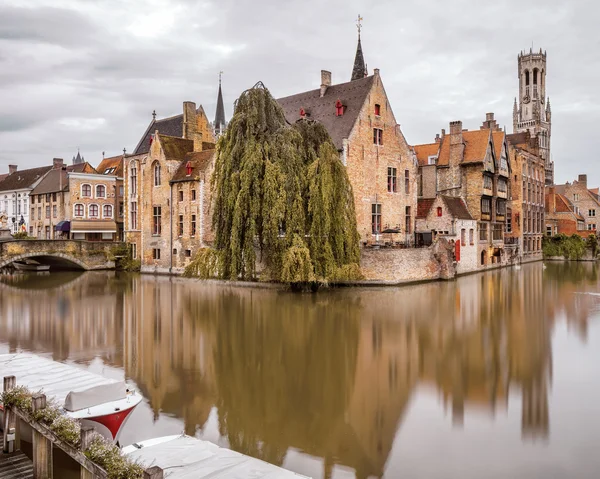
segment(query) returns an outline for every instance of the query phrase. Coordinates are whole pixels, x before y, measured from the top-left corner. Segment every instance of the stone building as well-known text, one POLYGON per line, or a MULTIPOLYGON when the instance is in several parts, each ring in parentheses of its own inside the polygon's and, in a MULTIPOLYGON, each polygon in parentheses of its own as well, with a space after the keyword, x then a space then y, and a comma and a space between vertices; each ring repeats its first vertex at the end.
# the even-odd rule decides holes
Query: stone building
POLYGON ((115 219, 117 226, 117 236, 119 241, 123 241, 124 237, 124 191, 123 168, 123 163, 124 155, 119 155, 114 157, 104 158, 96 168, 97 172, 100 174, 112 176, 116 176, 115 190, 110 194, 114 193, 114 203, 115 219))
POLYGON ((550 151, 551 129, 551 110, 549 98, 546 100, 546 52, 534 53, 531 48, 529 53, 521 52, 518 57, 519 101, 515 98, 513 109, 513 133, 518 133, 528 131, 533 139, 537 137, 540 155, 545 162, 545 184, 550 185, 554 183, 554 165, 551 159, 550 151))
POLYGON ((17 165, 9 165, 9 170, 7 175, 3 175, 4 179, 0 181, 0 229, 9 229, 14 234, 20 232, 26 232, 30 230, 29 202, 30 192, 52 168, 52 166, 48 166, 23 170, 19 171, 17 165))
POLYGON ((551 236, 559 234, 564 234, 568 235, 577 234, 581 236, 587 236, 589 232, 586 230, 584 217, 575 211, 575 207, 567 197, 557 192, 555 186, 546 187, 545 200, 545 229, 546 235, 551 236))
POLYGON ((511 183, 512 187, 511 214, 506 223, 506 237, 512 239, 518 245, 523 260, 541 259, 542 251, 542 241, 545 221, 544 214, 545 162, 540 153, 539 143, 540 137, 532 137, 528 130, 517 134, 507 135, 509 146, 509 154, 512 170, 511 183))
POLYGON ((600 201, 597 194, 592 190, 587 188, 587 174, 580 174, 577 179, 571 183, 568 182, 562 185, 556 185, 555 188, 556 193, 562 195, 568 199, 573 206, 574 212, 582 216, 585 223, 585 230, 596 233, 600 224, 600 201))
POLYGON ((419 198, 416 219, 416 230, 417 241, 422 240, 425 245, 436 239, 442 237, 455 244, 455 253, 454 257, 457 264, 456 270, 457 274, 475 271, 478 264, 477 241, 476 237, 477 229, 477 222, 470 214, 462 198, 440 195, 433 198, 419 198))
POLYGON ((379 240, 381 232, 387 229, 394 229, 400 233, 399 238, 403 243, 412 244, 414 240, 414 230, 417 196, 417 168, 416 157, 407 142, 397 122, 383 85, 379 69, 374 69, 373 75, 367 75, 359 37, 356 58, 350 83, 332 84, 331 72, 322 70, 320 88, 277 99, 290 125, 301 119, 311 119, 322 123, 329 133, 347 170, 354 194, 357 223, 361 244, 365 245, 379 240))
POLYGON ((442 136, 437 135, 435 143, 414 146, 419 164, 419 195, 424 198, 433 198, 438 195, 462 198, 470 214, 477 222, 477 234, 478 262, 479 268, 509 262, 509 255, 505 254, 504 239, 505 223, 510 212, 508 201, 510 197, 510 181, 511 168, 508 159, 508 146, 505 133, 496 124, 493 113, 488 113, 484 122, 479 130, 463 130, 461 121, 454 121, 450 123, 449 135, 442 129, 442 136))
POLYGON ((117 229, 115 221, 115 197, 116 175, 99 175, 93 167, 86 162, 65 166, 62 159, 55 159, 55 165, 31 192, 31 222, 29 234, 40 239, 75 239, 93 241, 117 241, 117 229))
POLYGON ((140 259, 142 271, 155 272, 181 272, 199 248, 211 239, 208 190, 208 184, 214 158, 214 134, 202 107, 197 108, 194 102, 183 102, 183 114, 162 120, 154 118, 139 142, 133 155, 126 155, 124 160, 125 196, 125 235, 135 259, 140 259))

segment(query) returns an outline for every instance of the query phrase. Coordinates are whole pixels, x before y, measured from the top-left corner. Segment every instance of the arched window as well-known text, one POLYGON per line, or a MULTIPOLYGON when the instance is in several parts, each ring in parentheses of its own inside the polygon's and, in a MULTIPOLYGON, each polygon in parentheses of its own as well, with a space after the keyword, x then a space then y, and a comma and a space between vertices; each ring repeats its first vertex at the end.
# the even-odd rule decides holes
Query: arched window
POLYGON ((135 196, 137 193, 137 164, 134 160, 130 164, 130 189, 129 187, 130 196, 135 196))
POLYGON ((481 253, 481 265, 485 265, 486 263, 486 252, 484 249, 481 253))
POLYGON ((161 167, 159 163, 157 162, 156 161, 153 167, 154 179, 154 186, 160 186, 161 184, 161 167))
POLYGON ((84 215, 84 205, 82 204, 75 204, 74 207, 74 216, 79 217, 83 217, 84 215))
POLYGON ((536 67, 533 71, 533 84, 536 85, 538 84, 538 77, 539 71, 536 67))
POLYGON ((91 218, 97 218, 99 214, 99 209, 98 205, 94 204, 90 204, 88 210, 88 217, 91 218))
POLYGON ((103 218, 113 218, 113 206, 109 204, 105 204, 104 206, 103 204, 103 218))
POLYGON ((96 188, 96 198, 105 198, 106 196, 106 187, 103 185, 97 185, 96 188))
POLYGON ((91 194, 92 189, 90 184, 82 184, 81 189, 81 196, 84 197, 91 197, 92 193, 91 194))
POLYGON ((527 69, 525 72, 525 85, 528 86, 529 86, 530 82, 530 77, 529 72, 527 69))

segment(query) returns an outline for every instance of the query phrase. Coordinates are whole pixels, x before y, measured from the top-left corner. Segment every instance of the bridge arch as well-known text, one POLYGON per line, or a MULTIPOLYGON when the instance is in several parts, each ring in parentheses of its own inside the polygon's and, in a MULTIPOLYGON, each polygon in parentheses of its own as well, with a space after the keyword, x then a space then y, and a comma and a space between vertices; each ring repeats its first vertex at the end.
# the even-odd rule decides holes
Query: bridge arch
POLYGON ((66 266, 73 266, 85 270, 90 270, 92 269, 84 262, 70 254, 58 252, 53 253, 33 252, 28 252, 2 259, 0 257, 0 269, 8 266, 14 262, 27 259, 44 258, 48 258, 51 262, 53 259, 56 264, 66 266))

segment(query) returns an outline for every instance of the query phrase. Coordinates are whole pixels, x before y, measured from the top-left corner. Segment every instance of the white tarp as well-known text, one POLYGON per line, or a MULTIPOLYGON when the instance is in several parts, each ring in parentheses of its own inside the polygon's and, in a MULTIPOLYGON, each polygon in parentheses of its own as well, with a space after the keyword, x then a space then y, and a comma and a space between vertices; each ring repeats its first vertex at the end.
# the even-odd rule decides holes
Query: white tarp
POLYGON ((16 354, 0 354, 0 378, 12 375, 16 377, 17 385, 26 387, 33 392, 40 391, 46 395, 48 400, 55 400, 58 406, 64 406, 68 393, 84 391, 102 385, 122 384, 113 379, 109 379, 74 366, 69 365, 29 353, 18 353, 16 354))
POLYGON ((304 476, 268 463, 216 445, 207 441, 203 441, 189 436, 181 436, 170 441, 138 449, 128 454, 130 458, 148 467, 155 465, 165 470, 165 477, 172 479, 200 479, 204 478, 237 479, 309 479, 304 476))
POLYGON ((82 391, 73 391, 68 393, 64 403, 64 408, 68 411, 76 411, 96 406, 108 402, 120 400, 126 398, 126 385, 124 381, 100 385, 86 389, 82 391))

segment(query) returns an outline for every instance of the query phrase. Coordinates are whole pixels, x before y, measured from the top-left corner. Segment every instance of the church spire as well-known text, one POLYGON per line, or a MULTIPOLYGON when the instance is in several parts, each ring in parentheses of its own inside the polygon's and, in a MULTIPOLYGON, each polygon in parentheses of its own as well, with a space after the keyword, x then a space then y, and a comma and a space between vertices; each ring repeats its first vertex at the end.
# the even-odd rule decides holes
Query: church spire
POLYGON ((357 21, 358 37, 358 41, 354 64, 352 72, 351 81, 357 80, 363 78, 367 76, 367 72, 363 54, 362 50, 360 33, 362 28, 362 18, 359 14, 357 21))
POLYGON ((219 85, 217 102, 215 118, 214 125, 215 133, 217 137, 224 132, 225 126, 226 126, 224 105, 221 84, 222 70, 219 74, 219 85))

